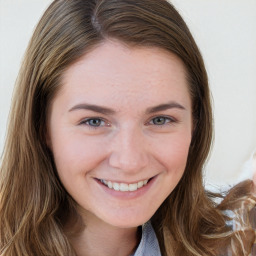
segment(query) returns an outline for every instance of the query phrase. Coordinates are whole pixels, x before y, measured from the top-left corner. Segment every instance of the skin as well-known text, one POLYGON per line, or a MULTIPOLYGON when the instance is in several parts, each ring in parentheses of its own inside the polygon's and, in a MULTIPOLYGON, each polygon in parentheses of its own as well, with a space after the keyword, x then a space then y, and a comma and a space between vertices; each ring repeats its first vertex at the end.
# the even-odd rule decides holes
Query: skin
POLYGON ((140 47, 131 48, 117 41, 106 41, 68 68, 64 74, 61 89, 54 99, 50 107, 47 140, 49 146, 52 150, 60 179, 67 191, 78 204, 78 212, 87 227, 76 236, 70 238, 78 255, 130 255, 136 247, 139 241, 137 227, 148 221, 176 186, 181 178, 185 169, 192 132, 192 118, 191 101, 185 76, 185 69, 180 59, 171 53, 158 48, 140 47), (128 184, 151 178, 154 177, 146 186, 133 192, 117 192, 106 187, 98 179, 103 179, 128 184), (88 109, 88 104, 104 107, 112 111, 93 108, 88 109), (154 108, 161 105, 161 108, 154 108))

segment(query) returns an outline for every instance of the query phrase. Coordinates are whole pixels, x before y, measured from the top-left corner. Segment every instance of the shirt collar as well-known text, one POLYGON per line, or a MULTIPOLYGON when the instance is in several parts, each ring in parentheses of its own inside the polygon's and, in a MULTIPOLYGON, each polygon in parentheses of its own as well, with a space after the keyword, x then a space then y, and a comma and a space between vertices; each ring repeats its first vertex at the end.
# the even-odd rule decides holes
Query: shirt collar
POLYGON ((144 255, 151 256, 161 256, 161 254, 159 244, 155 233, 150 221, 149 221, 142 225, 142 235, 140 243, 135 252, 132 256, 146 256, 144 255))

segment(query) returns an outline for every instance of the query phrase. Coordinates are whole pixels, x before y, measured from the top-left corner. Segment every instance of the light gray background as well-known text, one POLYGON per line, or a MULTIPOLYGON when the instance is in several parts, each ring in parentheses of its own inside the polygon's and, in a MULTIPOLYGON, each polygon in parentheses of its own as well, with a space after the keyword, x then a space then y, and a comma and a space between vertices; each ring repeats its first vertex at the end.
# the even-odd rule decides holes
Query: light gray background
MULTIPOLYGON (((251 176, 252 171, 250 165, 244 166, 245 161, 249 158, 256 145, 256 0, 173 0, 172 2, 183 16, 191 30, 202 52, 208 72, 210 84, 214 101, 215 131, 215 141, 211 156, 205 168, 206 172, 206 184, 222 186, 235 183, 243 178, 251 176)), ((7 120, 11 99, 13 87, 25 49, 35 26, 46 7, 50 4, 51 0, 0 0, 0 130, 0 153, 3 148, 7 120)))

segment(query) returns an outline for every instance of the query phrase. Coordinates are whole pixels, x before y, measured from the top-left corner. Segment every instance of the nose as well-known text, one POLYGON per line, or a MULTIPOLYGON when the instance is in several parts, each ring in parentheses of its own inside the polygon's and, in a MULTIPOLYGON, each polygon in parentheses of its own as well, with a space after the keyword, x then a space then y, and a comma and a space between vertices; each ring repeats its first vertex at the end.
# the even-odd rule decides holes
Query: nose
POLYGON ((114 138, 112 138, 111 145, 111 153, 109 159, 109 166, 122 170, 124 172, 134 173, 138 172, 147 166, 149 162, 149 153, 146 141, 142 132, 134 129, 128 129, 121 130, 116 134, 114 138))

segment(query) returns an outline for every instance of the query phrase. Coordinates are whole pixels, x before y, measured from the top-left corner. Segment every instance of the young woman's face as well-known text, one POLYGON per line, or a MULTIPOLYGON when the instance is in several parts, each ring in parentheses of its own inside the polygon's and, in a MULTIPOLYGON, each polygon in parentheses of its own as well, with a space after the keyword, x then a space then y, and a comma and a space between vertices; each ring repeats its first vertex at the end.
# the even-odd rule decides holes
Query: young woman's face
POLYGON ((53 101, 49 113, 48 136, 48 144, 52 150, 60 179, 67 191, 82 209, 82 214, 88 221, 90 216, 114 226, 123 227, 135 227, 144 223, 149 220, 166 198, 173 190, 181 178, 185 169, 192 131, 192 118, 191 101, 185 76, 185 72, 182 62, 174 55, 157 48, 130 48, 120 43, 107 41, 83 57, 66 71, 63 78, 62 88, 53 101))

